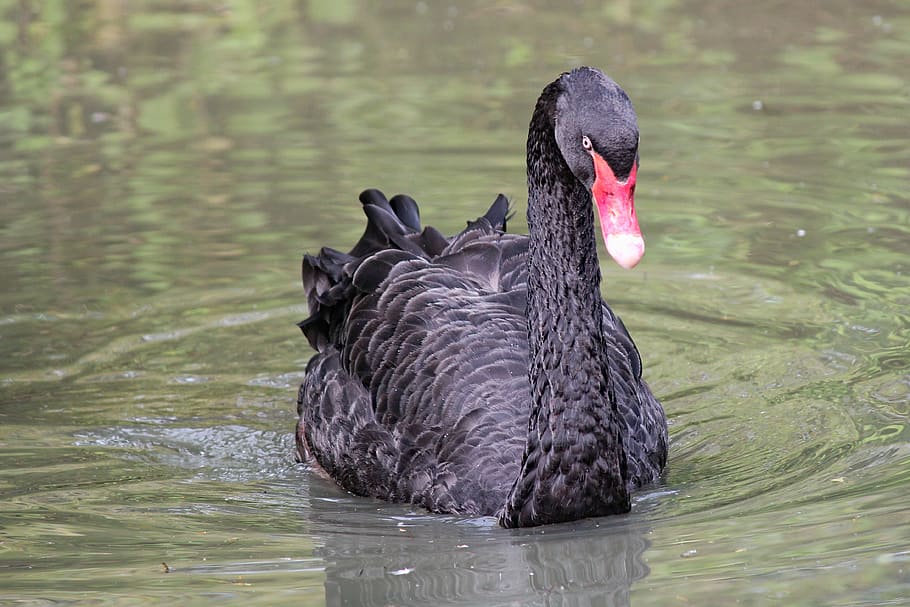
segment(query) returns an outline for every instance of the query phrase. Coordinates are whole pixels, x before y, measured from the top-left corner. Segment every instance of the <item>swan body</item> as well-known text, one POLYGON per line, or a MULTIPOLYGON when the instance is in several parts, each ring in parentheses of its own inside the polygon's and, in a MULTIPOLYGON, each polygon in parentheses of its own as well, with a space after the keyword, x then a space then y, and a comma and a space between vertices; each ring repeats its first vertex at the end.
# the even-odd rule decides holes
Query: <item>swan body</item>
POLYGON ((434 512, 494 516, 506 527, 530 526, 629 511, 631 491, 658 479, 667 459, 667 426, 663 409, 642 379, 640 355, 623 324, 601 298, 593 213, 597 209, 608 251, 625 268, 636 264, 645 250, 632 204, 638 159, 638 129, 632 105, 620 87, 597 69, 580 68, 566 73, 543 90, 531 120, 528 140, 529 236, 505 233, 509 202, 500 194, 486 213, 450 239, 431 227, 422 227, 416 202, 403 194, 388 200, 379 190, 367 190, 359 196, 368 221, 364 235, 348 254, 325 248, 317 256, 304 256, 303 279, 311 314, 300 325, 315 351, 298 394, 297 446, 299 458, 313 460, 343 487, 355 494, 422 506, 434 512))

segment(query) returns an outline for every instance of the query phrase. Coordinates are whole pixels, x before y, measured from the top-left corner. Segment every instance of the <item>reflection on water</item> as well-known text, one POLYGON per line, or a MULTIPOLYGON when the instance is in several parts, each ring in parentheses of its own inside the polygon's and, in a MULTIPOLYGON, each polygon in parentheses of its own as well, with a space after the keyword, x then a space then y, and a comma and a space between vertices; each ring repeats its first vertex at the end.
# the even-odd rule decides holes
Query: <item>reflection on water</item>
POLYGON ((581 3, 551 8, 538 3, 304 2, 253 3, 28 2, 0 0, 0 486, 0 603, 282 604, 701 605, 901 604, 910 593, 906 488, 910 482, 910 198, 910 100, 905 62, 910 49, 910 10, 895 2, 717 5, 706 3, 581 3), (504 532, 487 519, 461 520, 349 496, 292 459, 293 397, 310 352, 293 324, 307 314, 298 280, 300 255, 326 244, 342 248, 359 238, 363 218, 355 195, 368 185, 415 195, 426 222, 453 233, 503 191, 519 209, 514 228, 523 231, 525 127, 536 95, 560 70, 582 63, 597 64, 621 82, 635 101, 643 136, 638 206, 649 254, 633 273, 604 265, 605 293, 637 339, 648 379, 671 417, 671 465, 664 485, 637 497, 631 515, 528 531, 504 532))
MULTIPOLYGON (((401 517, 396 526, 387 530, 393 534, 377 538, 369 535, 335 534, 317 554, 326 561, 326 605, 377 605, 446 604, 456 599, 464 604, 485 605, 550 604, 555 599, 563 603, 582 605, 628 605, 631 583, 645 577, 649 570, 642 557, 648 545, 644 530, 620 521, 606 529, 589 522, 571 530, 565 528, 512 537, 492 529, 465 530, 455 521, 434 521, 429 526, 411 517, 401 517)), ((344 526, 350 525, 350 517, 345 517, 344 526)))

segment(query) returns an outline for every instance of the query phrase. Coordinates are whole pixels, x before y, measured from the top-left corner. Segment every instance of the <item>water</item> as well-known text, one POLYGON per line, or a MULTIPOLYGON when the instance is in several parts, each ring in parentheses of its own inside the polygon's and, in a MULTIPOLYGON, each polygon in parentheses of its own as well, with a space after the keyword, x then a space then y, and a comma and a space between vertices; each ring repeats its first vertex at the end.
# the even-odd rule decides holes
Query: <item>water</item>
POLYGON ((755 3, 734 8, 705 2, 615 3, 549 8, 535 3, 311 2, 85 2, 0 2, 0 580, 2 604, 473 605, 896 605, 910 602, 910 440, 910 79, 910 7, 900 2, 755 3), (310 351, 294 324, 306 314, 298 278, 300 255, 324 245, 349 246, 363 229, 356 193, 368 185, 415 195, 427 222, 452 233, 502 191, 524 212, 523 142, 530 110, 542 85, 577 63, 600 66, 625 86, 639 110, 643 154, 636 199, 649 253, 633 273, 604 264, 606 294, 637 340, 649 381, 671 416, 671 465, 664 485, 637 495, 631 515, 523 531, 504 531, 487 519, 467 520, 351 497, 292 460, 293 399, 310 351))

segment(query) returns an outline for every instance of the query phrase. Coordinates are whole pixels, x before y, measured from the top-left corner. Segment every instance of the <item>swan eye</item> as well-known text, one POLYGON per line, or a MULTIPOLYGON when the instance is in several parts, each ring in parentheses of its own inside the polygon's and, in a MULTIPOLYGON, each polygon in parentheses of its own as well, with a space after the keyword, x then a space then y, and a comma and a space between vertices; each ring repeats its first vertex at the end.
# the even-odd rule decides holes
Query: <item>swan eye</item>
POLYGON ((593 147, 592 143, 588 136, 583 136, 582 138, 582 142, 583 148, 587 151, 592 151, 593 147))

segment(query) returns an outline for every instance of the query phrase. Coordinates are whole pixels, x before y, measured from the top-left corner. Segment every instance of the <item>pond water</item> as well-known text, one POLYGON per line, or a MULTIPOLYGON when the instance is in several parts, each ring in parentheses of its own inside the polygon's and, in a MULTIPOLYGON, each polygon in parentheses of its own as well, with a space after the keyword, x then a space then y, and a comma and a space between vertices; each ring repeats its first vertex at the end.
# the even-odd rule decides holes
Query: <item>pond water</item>
POLYGON ((898 605, 910 600, 910 71, 910 6, 899 1, 724 4, 702 1, 540 3, 292 1, 0 1, 0 592, 2 604, 443 605, 898 605), (350 247, 364 226, 356 195, 366 186, 411 193, 421 202, 424 221, 452 234, 502 191, 519 210, 513 230, 525 229, 524 141, 531 108, 542 86, 579 63, 601 67, 624 86, 637 106, 642 138, 637 205, 649 252, 632 273, 604 261, 604 293, 640 345, 647 379, 672 419, 670 465, 664 484, 636 496, 631 514, 522 531, 349 496, 292 459, 295 390, 311 352, 294 324, 307 315, 299 279, 300 256, 321 246, 350 247))

